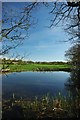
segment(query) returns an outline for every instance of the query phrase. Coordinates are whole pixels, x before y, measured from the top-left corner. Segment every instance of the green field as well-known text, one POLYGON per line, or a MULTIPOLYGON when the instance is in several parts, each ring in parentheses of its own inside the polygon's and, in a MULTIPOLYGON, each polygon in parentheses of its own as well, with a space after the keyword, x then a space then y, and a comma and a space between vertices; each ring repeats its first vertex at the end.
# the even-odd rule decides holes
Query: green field
POLYGON ((12 64, 10 65, 9 65, 8 69, 9 67, 11 72, 22 71, 48 71, 61 70, 69 70, 70 69, 70 65, 66 64, 61 65, 63 64, 58 65, 54 65, 42 64, 25 64, 21 65, 15 64, 17 65, 12 64))

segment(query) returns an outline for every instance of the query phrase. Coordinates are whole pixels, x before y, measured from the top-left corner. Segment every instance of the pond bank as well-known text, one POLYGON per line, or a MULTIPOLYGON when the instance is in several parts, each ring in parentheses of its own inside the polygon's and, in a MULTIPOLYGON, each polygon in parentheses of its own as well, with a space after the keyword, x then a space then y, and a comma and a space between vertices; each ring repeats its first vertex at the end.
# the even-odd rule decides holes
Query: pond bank
POLYGON ((30 71, 26 70, 16 70, 10 71, 12 70, 6 71, 7 70, 1 71, 0 70, 0 74, 6 74, 14 72, 51 72, 58 71, 71 72, 71 69, 69 68, 65 68, 67 69, 59 69, 47 70, 34 70, 30 71))
POLYGON ((44 96, 39 100, 36 96, 35 99, 33 101, 20 99, 16 99, 14 96, 12 99, 7 100, 3 100, 3 116, 4 120, 9 119, 15 118, 13 119, 20 118, 18 119, 22 118, 23 120, 27 119, 25 120, 47 120, 47 118, 53 119, 56 118, 76 118, 80 117, 79 114, 78 108, 79 110, 80 108, 78 107, 79 108, 76 107, 74 108, 75 105, 75 101, 78 101, 77 97, 76 99, 75 97, 74 104, 73 103, 72 96, 70 96, 66 98, 60 94, 55 98, 55 97, 44 96), (72 109, 76 109, 74 110, 72 109))

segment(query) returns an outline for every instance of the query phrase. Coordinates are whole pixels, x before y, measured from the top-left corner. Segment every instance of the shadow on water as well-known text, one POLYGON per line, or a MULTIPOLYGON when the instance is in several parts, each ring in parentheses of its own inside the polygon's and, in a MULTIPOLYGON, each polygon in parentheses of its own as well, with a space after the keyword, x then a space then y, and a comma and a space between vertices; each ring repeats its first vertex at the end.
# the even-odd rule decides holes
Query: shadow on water
POLYGON ((75 117, 79 117, 80 119, 80 68, 74 68, 70 74, 70 76, 68 80, 65 85, 70 94, 71 99, 72 97, 71 104, 71 112, 75 114, 74 115, 75 117))

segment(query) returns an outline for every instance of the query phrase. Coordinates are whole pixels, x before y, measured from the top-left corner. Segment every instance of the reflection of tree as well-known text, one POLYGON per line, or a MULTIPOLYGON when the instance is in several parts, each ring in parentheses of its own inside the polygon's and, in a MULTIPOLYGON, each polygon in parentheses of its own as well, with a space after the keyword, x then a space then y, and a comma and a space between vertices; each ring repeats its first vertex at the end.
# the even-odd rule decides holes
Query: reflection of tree
POLYGON ((80 77, 80 68, 79 70, 77 69, 73 69, 70 74, 70 78, 68 80, 66 84, 69 91, 70 90, 73 94, 74 95, 78 96, 77 95, 77 94, 80 89, 80 79, 79 81, 80 77))

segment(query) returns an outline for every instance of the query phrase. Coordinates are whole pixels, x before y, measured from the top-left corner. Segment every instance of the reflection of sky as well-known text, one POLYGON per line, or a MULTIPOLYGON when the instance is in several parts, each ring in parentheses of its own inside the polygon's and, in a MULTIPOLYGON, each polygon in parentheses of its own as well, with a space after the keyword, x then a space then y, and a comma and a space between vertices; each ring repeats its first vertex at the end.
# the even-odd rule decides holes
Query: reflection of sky
MULTIPOLYGON (((36 25, 31 28, 30 29, 29 31, 30 37, 25 39, 26 40, 22 43, 24 44, 13 51, 16 52, 20 54, 21 55, 23 55, 26 51, 26 54, 29 53, 31 54, 27 57, 25 59, 29 60, 38 61, 64 61, 65 59, 64 55, 66 50, 70 47, 70 43, 60 42, 62 41, 66 41, 68 36, 64 32, 61 27, 62 26, 58 27, 57 27, 50 29, 47 27, 46 26, 50 25, 50 17, 48 13, 48 9, 44 8, 45 7, 41 7, 36 9, 32 15, 33 15, 33 19, 36 19, 37 23, 36 25)), ((25 4, 19 3, 7 3, 7 6, 12 8, 15 9, 19 9, 25 4)), ((27 33, 25 32, 22 34, 24 35, 27 33)))
POLYGON ((67 92, 65 88, 65 87, 64 83, 65 84, 67 80, 70 75, 68 72, 64 72, 60 71, 62 72, 31 72, 11 73, 8 74, 8 76, 7 78, 4 74, 3 77, 3 98, 7 97, 5 98, 7 98, 11 97, 13 93, 17 96, 15 97, 19 96, 20 98, 20 96, 24 97, 25 96, 29 97, 40 96, 47 95, 45 94, 50 93, 50 95, 55 95, 59 92, 61 92, 61 94, 66 95, 66 91, 67 92))

